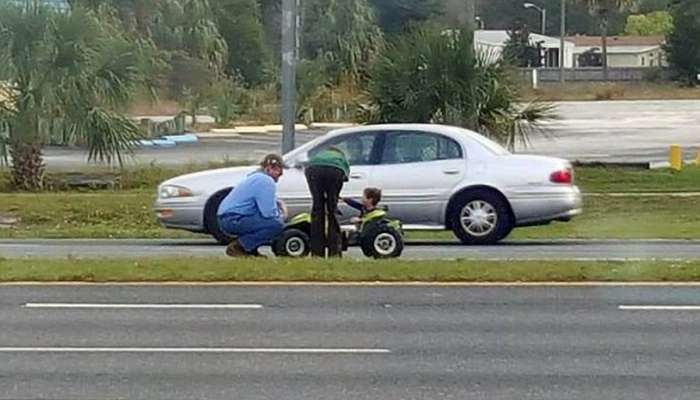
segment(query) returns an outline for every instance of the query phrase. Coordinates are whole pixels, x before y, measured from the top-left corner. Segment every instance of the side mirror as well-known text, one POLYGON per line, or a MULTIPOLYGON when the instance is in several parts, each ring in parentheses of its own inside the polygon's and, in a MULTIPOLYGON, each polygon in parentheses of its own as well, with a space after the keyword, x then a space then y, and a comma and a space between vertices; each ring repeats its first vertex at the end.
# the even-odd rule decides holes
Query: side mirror
POLYGON ((294 169, 301 170, 304 168, 304 164, 300 162, 292 162, 287 164, 287 168, 290 169, 294 169))

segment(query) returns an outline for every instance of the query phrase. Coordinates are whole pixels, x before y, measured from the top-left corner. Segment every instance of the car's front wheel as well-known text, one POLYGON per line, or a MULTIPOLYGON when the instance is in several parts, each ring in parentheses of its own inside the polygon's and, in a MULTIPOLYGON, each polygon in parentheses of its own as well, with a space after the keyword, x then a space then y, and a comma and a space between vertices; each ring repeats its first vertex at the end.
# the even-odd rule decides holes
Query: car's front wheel
POLYGON ((219 243, 223 245, 227 245, 232 242, 235 238, 222 230, 219 225, 217 214, 219 206, 223 200, 230 192, 230 190, 225 190, 214 194, 207 203, 205 210, 204 221, 207 232, 211 234, 214 239, 219 243))
POLYGON ((453 232, 466 245, 483 245, 494 244, 505 238, 512 231, 514 224, 509 205, 499 194, 486 190, 477 190, 460 195, 452 208, 449 217, 453 232))

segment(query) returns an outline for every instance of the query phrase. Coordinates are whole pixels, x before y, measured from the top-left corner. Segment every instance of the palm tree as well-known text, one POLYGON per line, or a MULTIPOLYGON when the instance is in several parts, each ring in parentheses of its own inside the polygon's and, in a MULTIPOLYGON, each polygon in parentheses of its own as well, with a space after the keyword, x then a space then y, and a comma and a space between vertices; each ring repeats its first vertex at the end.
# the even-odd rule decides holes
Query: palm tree
POLYGON ((342 75, 347 75, 358 80, 364 78, 371 60, 379 51, 383 43, 383 35, 377 22, 374 10, 367 0, 310 0, 304 2, 303 12, 304 14, 302 42, 302 54, 305 58, 312 59, 320 57, 326 60, 333 76, 336 80, 342 75))
POLYGON ((601 35, 602 44, 601 42, 602 53, 603 69, 604 80, 608 80, 608 49, 607 42, 609 23, 609 12, 616 10, 622 10, 636 5, 637 0, 575 0, 587 7, 592 14, 598 16, 600 19, 601 35))
POLYGON ((50 136, 57 133, 87 144, 91 161, 122 162, 124 154, 130 152, 141 133, 136 124, 118 111, 130 100, 133 90, 145 81, 146 45, 123 37, 118 29, 92 11, 76 8, 68 14, 31 2, 23 6, 9 5, 0 8, 0 77, 4 84, 4 95, 0 100, 0 123, 8 126, 7 142, 11 159, 11 179, 15 187, 22 190, 40 190, 44 184, 43 146, 50 136))
POLYGON ((378 58, 371 72, 368 87, 369 104, 364 117, 371 122, 401 122, 440 123, 462 126, 482 133, 500 142, 513 151, 518 144, 527 145, 529 134, 541 131, 540 123, 546 119, 554 117, 552 105, 536 102, 524 105, 519 104, 515 86, 510 80, 506 62, 496 61, 488 54, 476 54, 472 44, 473 36, 466 31, 462 33, 446 32, 436 27, 423 27, 401 36, 392 41, 378 58))

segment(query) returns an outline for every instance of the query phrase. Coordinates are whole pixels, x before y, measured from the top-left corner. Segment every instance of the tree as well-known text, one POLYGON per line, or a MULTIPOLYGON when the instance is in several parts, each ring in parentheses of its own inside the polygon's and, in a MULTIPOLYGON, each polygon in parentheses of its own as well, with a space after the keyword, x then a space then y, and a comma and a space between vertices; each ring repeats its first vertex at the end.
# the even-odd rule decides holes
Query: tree
POLYGON ((674 28, 667 38, 668 43, 666 47, 670 63, 677 75, 678 79, 682 80, 691 85, 696 85, 700 83, 698 79, 698 74, 700 74, 700 3, 694 0, 675 0, 672 6, 671 11, 674 22, 674 28))
POLYGON ((370 2, 376 9, 378 13, 380 26, 385 33, 395 34, 400 32, 414 23, 424 22, 442 14, 444 10, 444 0, 371 0, 370 2))
POLYGON ((161 67, 157 78, 163 77, 167 84, 162 86, 169 90, 170 96, 179 100, 187 98, 188 109, 192 112, 191 105, 199 103, 198 99, 207 96, 202 90, 208 90, 212 78, 219 78, 225 70, 228 59, 228 44, 221 35, 214 17, 215 13, 208 0, 72 0, 74 7, 89 7, 94 11, 110 12, 129 34, 132 39, 152 43, 158 51, 153 60, 161 67), (202 71, 202 66, 206 66, 206 71, 202 71), (178 85, 184 81, 188 85, 178 85))
POLYGON ((608 73, 607 40, 609 29, 610 13, 615 10, 619 11, 628 7, 630 7, 637 3, 637 0, 578 0, 578 2, 587 5, 591 13, 600 19, 601 40, 602 48, 603 72, 604 80, 608 80, 608 73))
POLYGON ((509 38, 504 47, 503 52, 503 57, 512 64, 518 67, 541 67, 541 49, 531 43, 530 36, 530 32, 528 26, 521 22, 517 22, 513 28, 508 31, 509 38))
POLYGON ((668 11, 657 11, 648 14, 638 15, 632 15, 628 17, 625 32, 626 35, 648 36, 665 35, 671 32, 673 28, 673 19, 668 11))
MULTIPOLYGON (((477 14, 484 24, 486 30, 505 30, 511 27, 515 21, 521 20, 530 26, 540 26, 541 15, 534 10, 525 10, 522 5, 525 1, 505 0, 477 0, 477 14)), ((587 2, 582 2, 567 0, 567 31, 572 34, 598 35, 600 31, 600 26, 598 18, 590 13, 587 2)), ((560 24, 560 12, 561 0, 530 0, 537 5, 547 9, 547 32, 559 32, 560 24)), ((619 34, 623 32, 627 16, 626 11, 614 9, 608 13, 609 24, 608 28, 611 34, 619 34)), ((453 0, 457 7, 449 9, 445 15, 452 15, 465 4, 463 0, 453 0)))
POLYGON ((5 96, 0 103, 0 121, 9 127, 8 143, 12 160, 11 173, 12 182, 17 189, 33 190, 42 188, 44 183, 43 145, 51 134, 59 133, 81 139, 88 144, 90 160, 117 161, 121 164, 123 155, 131 150, 140 133, 138 126, 128 118, 117 111, 129 101, 133 90, 145 82, 146 61, 148 56, 146 43, 130 40, 106 20, 95 13, 78 7, 69 13, 61 13, 47 7, 28 2, 25 6, 7 5, 0 9, 0 75, 6 84, 5 96))
POLYGON ((217 28, 228 47, 228 57, 226 69, 230 75, 240 75, 248 84, 257 85, 261 83, 265 77, 264 71, 266 66, 271 62, 271 52, 265 40, 265 32, 262 22, 260 6, 256 0, 219 0, 212 3, 217 24, 217 28))
POLYGON ((312 59, 319 57, 325 58, 329 71, 336 80, 343 74, 348 74, 356 79, 361 78, 366 72, 367 67, 374 56, 382 46, 383 37, 375 18, 374 10, 366 0, 310 0, 305 2, 302 47, 302 54, 305 58, 312 59))
POLYGON ((372 122, 399 122, 440 123, 463 126, 490 136, 512 149, 519 143, 526 143, 529 134, 539 129, 538 122, 553 115, 550 105, 535 102, 524 106, 519 105, 514 85, 510 81, 506 64, 499 62, 491 62, 485 57, 476 53, 472 44, 471 33, 446 33, 441 29, 433 27, 421 27, 393 40, 377 61, 371 73, 368 87, 369 103, 366 117, 372 122))

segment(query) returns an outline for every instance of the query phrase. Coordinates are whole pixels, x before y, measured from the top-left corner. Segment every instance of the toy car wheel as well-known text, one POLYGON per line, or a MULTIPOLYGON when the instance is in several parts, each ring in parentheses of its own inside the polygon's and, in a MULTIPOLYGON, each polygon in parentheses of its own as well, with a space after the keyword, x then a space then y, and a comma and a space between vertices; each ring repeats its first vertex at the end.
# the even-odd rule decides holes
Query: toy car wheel
POLYGON ((306 256, 310 253, 309 239, 308 235, 304 232, 298 229, 286 229, 272 244, 272 250, 275 255, 279 257, 292 257, 297 258, 306 256))
POLYGON ((366 228, 362 235, 361 246, 364 255, 368 257, 379 258, 394 258, 399 257, 402 253, 404 245, 402 236, 399 231, 385 224, 380 223, 378 224, 372 224, 366 228))

